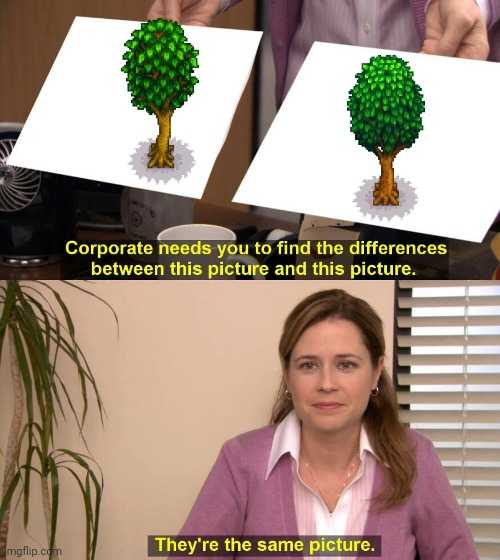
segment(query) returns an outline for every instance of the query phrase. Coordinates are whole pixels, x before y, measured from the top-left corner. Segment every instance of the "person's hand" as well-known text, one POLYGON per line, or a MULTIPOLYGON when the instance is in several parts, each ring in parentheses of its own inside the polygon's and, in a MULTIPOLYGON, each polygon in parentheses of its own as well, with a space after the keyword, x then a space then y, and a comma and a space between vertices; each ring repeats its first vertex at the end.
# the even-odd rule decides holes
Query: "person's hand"
POLYGON ((462 58, 486 60, 489 53, 489 47, 486 23, 479 6, 472 0, 431 0, 426 13, 425 36, 421 52, 431 54, 454 56, 462 58))
POLYGON ((213 17, 218 13, 220 5, 220 0, 154 0, 147 15, 147 19, 151 20, 158 18, 173 20, 185 25, 196 25, 205 26, 209 25, 213 17))

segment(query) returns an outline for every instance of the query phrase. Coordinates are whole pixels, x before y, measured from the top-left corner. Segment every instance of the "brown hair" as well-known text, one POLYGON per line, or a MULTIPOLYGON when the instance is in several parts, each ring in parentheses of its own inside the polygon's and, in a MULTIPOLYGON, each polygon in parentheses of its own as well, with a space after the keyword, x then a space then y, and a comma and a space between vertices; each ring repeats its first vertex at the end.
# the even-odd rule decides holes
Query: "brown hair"
MULTIPOLYGON (((375 453, 384 466, 384 487, 380 495, 376 497, 376 501, 386 508, 399 504, 409 497, 416 470, 414 450, 409 440, 406 428, 399 422, 397 401, 392 381, 384 367, 378 383, 379 393, 371 398, 362 419, 375 453)), ((292 351, 304 331, 313 325, 327 319, 340 318, 351 321, 359 328, 364 342, 369 352, 373 367, 377 367, 380 357, 385 355, 385 345, 382 322, 379 316, 367 302, 338 289, 319 291, 309 296, 298 304, 286 319, 279 345, 279 351, 283 372, 287 371, 292 351)), ((285 395, 286 386, 283 374, 276 402, 273 407, 271 424, 279 423, 293 408, 293 402, 285 395)))

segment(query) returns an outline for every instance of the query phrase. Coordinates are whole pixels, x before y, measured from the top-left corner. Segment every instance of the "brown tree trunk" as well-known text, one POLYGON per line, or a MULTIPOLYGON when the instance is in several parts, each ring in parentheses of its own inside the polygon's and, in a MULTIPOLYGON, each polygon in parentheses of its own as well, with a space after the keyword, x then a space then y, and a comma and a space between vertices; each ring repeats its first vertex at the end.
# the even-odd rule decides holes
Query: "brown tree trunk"
POLYGON ((173 148, 170 144, 171 128, 171 119, 173 112, 172 110, 168 110, 157 114, 157 118, 159 127, 159 135, 157 136, 156 143, 151 145, 149 153, 150 159, 148 164, 148 168, 157 167, 162 168, 167 167, 174 168, 173 148))
POLYGON ((394 177, 393 161, 397 152, 395 151, 389 154, 379 153, 378 157, 381 167, 381 175, 378 182, 376 184, 373 193, 373 205, 399 205, 399 194, 394 177))
MULTIPOLYGON (((11 365, 10 365, 13 387, 13 397, 14 407, 5 456, 5 467, 2 488, 2 496, 4 496, 15 474, 16 461, 22 424, 24 406, 23 387, 14 344, 12 335, 8 329, 6 333, 9 344, 9 348, 11 365)), ((6 509, 0 528, 0 560, 6 560, 6 553, 8 537, 10 516, 10 507, 6 509)), ((12 503, 14 497, 13 495, 11 502, 12 503)))
MULTIPOLYGON (((47 546, 50 546, 51 520, 52 522, 51 511, 52 505, 48 482, 48 477, 41 478, 41 487, 42 501, 44 513, 46 527, 47 537, 47 546)), ((57 548, 56 542, 55 542, 49 553, 49 560, 54 560, 55 556, 55 552, 57 548)))

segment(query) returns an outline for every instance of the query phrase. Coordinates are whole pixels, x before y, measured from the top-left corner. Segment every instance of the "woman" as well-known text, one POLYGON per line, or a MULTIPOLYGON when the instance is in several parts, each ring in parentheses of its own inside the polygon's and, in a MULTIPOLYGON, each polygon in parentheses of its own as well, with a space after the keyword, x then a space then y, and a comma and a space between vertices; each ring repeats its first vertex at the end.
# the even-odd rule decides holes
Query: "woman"
POLYGON ((181 532, 185 535, 381 535, 382 559, 412 560, 418 556, 422 560, 473 560, 478 558, 469 530, 431 441, 399 424, 395 395, 391 381, 384 368, 385 346, 381 319, 367 303, 341 290, 329 290, 312 294, 296 306, 286 320, 279 346, 283 375, 278 398, 273 410, 272 425, 237 436, 225 443, 181 532))

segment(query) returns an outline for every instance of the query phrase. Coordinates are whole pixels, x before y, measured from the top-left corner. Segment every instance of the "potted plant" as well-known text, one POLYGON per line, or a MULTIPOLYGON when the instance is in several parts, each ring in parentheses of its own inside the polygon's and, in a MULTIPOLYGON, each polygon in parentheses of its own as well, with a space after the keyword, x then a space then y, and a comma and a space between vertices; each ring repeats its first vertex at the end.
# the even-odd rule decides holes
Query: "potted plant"
MULTIPOLYGON (((31 496, 35 474, 40 480, 50 559, 54 558, 59 507, 59 476, 66 471, 79 487, 84 506, 86 529, 86 560, 95 559, 103 484, 102 471, 89 455, 65 448, 56 448, 54 441, 54 427, 68 415, 73 416, 88 453, 88 448, 83 432, 88 409, 89 397, 95 396, 102 424, 104 409, 96 382, 88 362, 78 343, 70 311, 57 289, 49 283, 41 281, 22 282, 11 280, 0 284, 0 363, 8 343, 10 348, 13 395, 13 414, 6 448, 3 454, 4 469, 0 500, 0 560, 7 558, 7 541, 11 508, 17 495, 22 500, 24 528, 28 528, 31 496), (80 415, 67 386, 69 376, 58 369, 58 358, 64 354, 72 361, 78 379, 83 407, 80 415)), ((85 288, 70 282, 63 283, 102 302, 110 308, 118 325, 116 313, 105 301, 85 288)))

